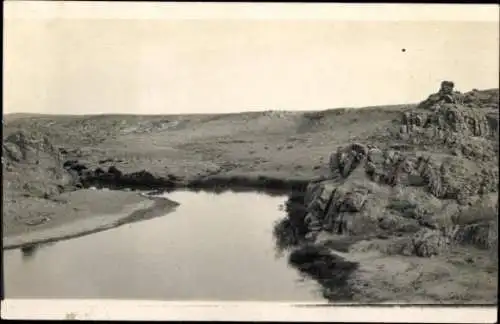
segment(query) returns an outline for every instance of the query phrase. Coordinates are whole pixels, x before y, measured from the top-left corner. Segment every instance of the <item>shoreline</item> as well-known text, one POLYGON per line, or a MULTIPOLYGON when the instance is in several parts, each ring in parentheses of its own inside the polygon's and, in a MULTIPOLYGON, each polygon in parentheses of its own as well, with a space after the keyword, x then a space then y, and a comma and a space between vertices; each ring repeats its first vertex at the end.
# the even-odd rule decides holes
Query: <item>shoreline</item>
POLYGON ((145 199, 130 206, 125 207, 122 211, 111 213, 104 213, 100 215, 87 215, 88 218, 69 221, 61 224, 43 229, 35 229, 31 232, 14 235, 8 235, 3 237, 3 249, 4 251, 56 242, 70 239, 92 234, 104 231, 124 225, 139 221, 146 220, 165 215, 173 211, 179 204, 166 198, 149 196, 137 194, 145 199))
MULTIPOLYGON (((73 195, 98 194, 96 198, 87 200, 106 200, 106 193, 112 193, 120 195, 132 195, 136 197, 140 197, 140 201, 115 212, 103 211, 98 204, 95 211, 87 211, 86 214, 76 219, 53 225, 48 224, 43 228, 36 226, 20 233, 5 235, 4 229, 3 244, 3 250, 10 250, 66 240, 100 232, 135 222, 146 220, 164 215, 173 211, 179 204, 166 198, 151 193, 151 190, 163 193, 186 190, 195 192, 202 191, 208 191, 216 193, 223 193, 228 191, 237 192, 260 192, 272 195, 281 195, 304 190, 308 183, 314 179, 242 175, 215 175, 191 180, 184 185, 158 187, 154 188, 142 185, 130 186, 123 188, 119 186, 105 186, 111 184, 104 182, 91 183, 96 186, 93 190, 87 187, 71 192, 66 192, 67 195, 73 195), (149 193, 141 191, 148 189, 149 193)), ((63 215, 66 211, 50 210, 57 216, 63 215)), ((72 206, 71 199, 67 205, 72 206)))
MULTIPOLYGON (((90 191, 104 196, 108 191, 120 194, 130 194, 144 199, 123 210, 111 213, 107 212, 89 212, 89 215, 85 215, 85 219, 76 219, 44 228, 33 228, 28 232, 3 236, 3 250, 10 250, 66 240, 109 230, 123 225, 154 218, 173 212, 179 203, 158 195, 139 191, 128 191, 112 186, 108 187, 98 184, 99 187, 94 190, 84 189, 74 191, 73 194, 77 194, 90 191)), ((185 186, 157 188, 158 193, 166 193, 178 191, 190 191, 194 192, 207 191, 216 193, 233 192, 259 192, 271 195, 278 195, 289 194, 293 191, 303 191, 309 181, 304 179, 296 179, 274 178, 262 176, 258 177, 247 176, 223 176, 219 175, 191 181, 185 186)), ((139 190, 143 188, 139 185, 137 189, 129 187, 126 189, 139 190)))

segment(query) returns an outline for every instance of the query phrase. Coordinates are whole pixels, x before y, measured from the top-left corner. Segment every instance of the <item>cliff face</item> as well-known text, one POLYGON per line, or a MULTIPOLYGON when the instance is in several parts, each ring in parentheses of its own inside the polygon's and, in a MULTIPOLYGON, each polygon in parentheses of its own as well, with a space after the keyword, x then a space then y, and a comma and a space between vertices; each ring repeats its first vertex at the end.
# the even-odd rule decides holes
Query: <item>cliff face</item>
POLYGON ((394 253, 424 256, 438 254, 454 244, 472 243, 481 248, 496 247, 496 223, 498 212, 498 129, 488 120, 489 108, 495 105, 495 97, 491 95, 491 101, 478 100, 476 92, 465 94, 454 92, 452 82, 444 81, 438 93, 432 95, 412 110, 403 113, 400 119, 389 132, 402 149, 379 147, 370 143, 353 143, 339 148, 331 154, 329 161, 330 176, 326 180, 309 184, 303 201, 304 209, 301 216, 307 239, 312 240, 322 231, 338 234, 357 235, 381 235, 398 237, 394 253), (468 222, 463 222, 464 215, 468 215, 468 222))

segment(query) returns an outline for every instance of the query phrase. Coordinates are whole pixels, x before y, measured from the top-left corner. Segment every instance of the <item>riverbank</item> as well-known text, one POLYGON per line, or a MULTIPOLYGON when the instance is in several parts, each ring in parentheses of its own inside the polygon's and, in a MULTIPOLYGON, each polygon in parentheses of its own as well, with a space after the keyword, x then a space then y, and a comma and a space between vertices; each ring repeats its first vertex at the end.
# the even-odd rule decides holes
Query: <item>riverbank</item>
POLYGON ((40 231, 49 226, 57 226, 59 219, 71 220, 64 216, 68 209, 93 204, 92 214, 106 213, 102 191, 90 200, 72 198, 64 203, 67 208, 61 208, 60 195, 83 196, 82 189, 92 187, 124 190, 131 189, 143 190, 168 189, 212 190, 216 191, 235 190, 280 191, 303 190, 310 180, 321 178, 328 172, 327 159, 332 149, 350 138, 352 130, 373 130, 387 126, 405 107, 397 106, 347 110, 343 109, 312 113, 294 112, 253 112, 238 114, 216 115, 132 116, 127 115, 79 116, 5 116, 3 139, 4 160, 3 169, 3 237, 40 231), (50 218, 44 217, 49 212, 50 218))
POLYGON ((3 249, 11 249, 52 242, 68 239, 105 230, 136 221, 144 220, 163 215, 174 210, 179 204, 166 198, 156 197, 150 197, 133 192, 129 192, 94 190, 83 190, 63 194, 57 197, 58 203, 52 206, 42 205, 38 206, 39 212, 46 216, 46 220, 40 219, 40 223, 36 225, 21 221, 14 221, 4 230, 3 249))

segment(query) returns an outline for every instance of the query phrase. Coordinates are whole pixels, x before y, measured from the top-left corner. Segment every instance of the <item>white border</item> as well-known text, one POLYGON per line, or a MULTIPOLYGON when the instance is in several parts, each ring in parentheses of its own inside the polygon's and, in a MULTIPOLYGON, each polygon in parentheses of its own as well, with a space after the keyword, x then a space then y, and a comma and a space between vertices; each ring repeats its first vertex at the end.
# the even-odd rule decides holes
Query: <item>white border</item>
POLYGON ((53 319, 106 320, 182 320, 205 321, 280 321, 295 322, 300 321, 323 322, 397 322, 420 323, 430 322, 435 323, 496 323, 497 307, 437 307, 399 306, 350 306, 300 307, 285 303, 239 302, 178 302, 144 301, 92 300, 21 300, 11 299, 2 301, 2 319, 38 319, 42 320, 53 319))
POLYGON ((171 19, 270 19, 275 20, 286 19, 364 21, 472 21, 499 22, 499 6, 495 5, 451 4, 349 4, 327 3, 244 3, 219 3, 127 2, 54 1, 50 2, 42 1, 21 1, 5 0, 4 5, 4 16, 7 20, 11 18, 26 19, 171 19))

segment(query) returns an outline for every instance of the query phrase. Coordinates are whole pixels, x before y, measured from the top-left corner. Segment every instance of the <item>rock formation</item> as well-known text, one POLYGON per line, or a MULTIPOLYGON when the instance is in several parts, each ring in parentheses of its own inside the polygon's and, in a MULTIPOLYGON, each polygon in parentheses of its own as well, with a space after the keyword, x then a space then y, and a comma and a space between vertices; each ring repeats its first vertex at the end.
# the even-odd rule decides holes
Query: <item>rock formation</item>
POLYGON ((478 218, 473 224, 457 224, 452 217, 467 209, 480 198, 492 193, 498 196, 498 150, 493 139, 498 131, 492 127, 480 102, 453 90, 454 82, 442 81, 440 90, 421 103, 413 110, 402 114, 396 139, 411 149, 399 150, 376 146, 372 144, 354 143, 341 147, 331 154, 329 161, 329 178, 323 181, 310 183, 303 198, 304 209, 295 220, 300 219, 306 230, 305 239, 312 240, 322 231, 337 234, 357 235, 384 234, 394 235, 398 232, 399 253, 426 257, 438 254, 454 243, 472 241, 464 237, 482 236, 485 243, 478 238, 471 240, 483 247, 491 246, 492 228, 496 223, 491 220, 485 221, 478 218))
POLYGON ((4 184, 3 193, 8 193, 13 195, 20 194, 28 194, 34 197, 45 197, 60 193, 63 187, 71 184, 71 177, 62 168, 62 159, 59 152, 45 135, 37 132, 28 132, 19 130, 11 133, 4 138, 3 143, 3 155, 2 155, 4 184))

